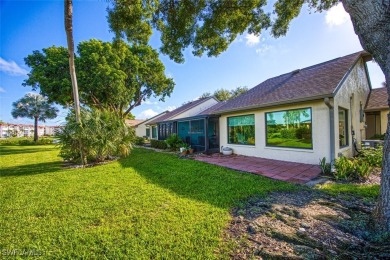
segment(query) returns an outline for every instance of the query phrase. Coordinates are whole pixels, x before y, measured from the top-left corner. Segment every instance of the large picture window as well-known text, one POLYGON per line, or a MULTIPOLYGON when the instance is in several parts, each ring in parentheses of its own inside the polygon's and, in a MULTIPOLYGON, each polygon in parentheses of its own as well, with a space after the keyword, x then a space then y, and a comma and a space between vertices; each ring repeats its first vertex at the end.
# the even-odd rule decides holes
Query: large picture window
POLYGON ((296 148, 311 149, 313 148, 312 137, 312 113, 311 108, 302 108, 304 109, 284 110, 286 111, 269 112, 265 114, 266 120, 266 142, 267 146, 284 147, 296 148))
POLYGON ((339 143, 340 147, 348 146, 348 114, 346 109, 339 108, 339 143))
POLYGON ((255 124, 254 115, 245 115, 243 116, 229 117, 227 118, 228 122, 228 143, 233 144, 255 145, 255 124))

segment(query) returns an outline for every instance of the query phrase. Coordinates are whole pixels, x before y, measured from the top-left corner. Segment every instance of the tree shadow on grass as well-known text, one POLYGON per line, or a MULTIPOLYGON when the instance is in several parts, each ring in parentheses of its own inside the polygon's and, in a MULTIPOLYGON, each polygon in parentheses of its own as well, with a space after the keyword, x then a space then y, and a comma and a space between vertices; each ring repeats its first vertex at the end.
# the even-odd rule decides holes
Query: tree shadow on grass
POLYGON ((4 167, 0 168, 0 178, 2 177, 19 176, 24 176, 41 174, 59 171, 60 170, 62 169, 62 162, 60 161, 57 161, 53 162, 48 162, 32 164, 10 167, 4 167))
POLYGON ((184 159, 179 159, 175 155, 156 152, 144 149, 134 149, 131 155, 127 158, 120 160, 122 168, 132 168, 139 174, 150 182, 163 188, 168 189, 181 196, 192 199, 204 202, 223 208, 230 208, 248 197, 256 195, 264 195, 271 191, 293 190, 297 189, 297 186, 287 183, 273 180, 260 176, 239 172, 221 167, 197 161, 184 159))
POLYGON ((30 153, 43 152, 57 150, 55 147, 42 150, 42 148, 37 148, 26 146, 5 146, 7 147, 3 146, 0 145, 0 156, 4 155, 8 155, 23 154, 30 153))

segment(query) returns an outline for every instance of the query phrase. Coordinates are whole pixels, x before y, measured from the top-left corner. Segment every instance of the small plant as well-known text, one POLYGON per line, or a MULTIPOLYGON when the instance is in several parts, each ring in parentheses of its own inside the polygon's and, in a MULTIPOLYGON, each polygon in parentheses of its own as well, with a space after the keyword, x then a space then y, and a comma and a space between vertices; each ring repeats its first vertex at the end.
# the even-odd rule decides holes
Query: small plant
POLYGON ((140 145, 141 146, 145 144, 145 140, 144 137, 135 137, 135 143, 136 145, 140 145))
POLYGON ((369 164, 369 163, 363 160, 359 159, 355 159, 354 162, 355 168, 355 172, 356 176, 355 177, 361 180, 366 180, 370 176, 372 168, 369 164))
POLYGON ((337 180, 348 180, 353 174, 355 170, 354 163, 350 160, 347 158, 343 156, 335 160, 335 164, 334 165, 336 170, 333 174, 334 178, 337 180))
POLYGON ((361 159, 367 162, 370 166, 377 167, 381 167, 383 155, 383 146, 379 146, 375 148, 368 147, 370 148, 363 148, 360 155, 361 159))
POLYGON ((331 174, 331 164, 326 162, 326 158, 324 156, 321 160, 320 158, 320 163, 319 163, 321 170, 323 174, 331 174))
POLYGON ((165 141, 170 149, 174 151, 178 150, 181 147, 183 147, 183 142, 181 138, 176 134, 171 134, 165 141))

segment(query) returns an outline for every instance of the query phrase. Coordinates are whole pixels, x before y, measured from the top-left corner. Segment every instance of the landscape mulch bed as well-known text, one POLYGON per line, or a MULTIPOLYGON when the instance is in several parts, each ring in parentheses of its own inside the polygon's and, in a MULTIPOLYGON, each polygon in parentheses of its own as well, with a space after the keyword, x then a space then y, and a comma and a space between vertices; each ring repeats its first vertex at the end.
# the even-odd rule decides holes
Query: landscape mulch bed
POLYGON ((359 198, 340 196, 331 196, 317 190, 304 188, 301 192, 281 192, 273 193, 264 198, 251 198, 244 207, 233 209, 233 219, 225 235, 226 241, 234 241, 234 252, 230 255, 234 259, 250 259, 254 258, 265 259, 384 259, 390 259, 390 242, 369 231, 370 215, 374 208, 375 202, 359 198))

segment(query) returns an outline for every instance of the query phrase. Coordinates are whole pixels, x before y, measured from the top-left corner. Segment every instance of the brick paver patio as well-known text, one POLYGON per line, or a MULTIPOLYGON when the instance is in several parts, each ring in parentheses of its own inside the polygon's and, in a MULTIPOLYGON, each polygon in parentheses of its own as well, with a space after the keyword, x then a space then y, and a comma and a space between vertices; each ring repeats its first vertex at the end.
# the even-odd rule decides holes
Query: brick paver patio
POLYGON ((321 172, 319 165, 314 165, 276 160, 238 155, 231 155, 227 156, 216 153, 218 154, 206 155, 202 154, 195 157, 196 160, 229 168, 260 175, 274 179, 295 183, 303 184, 317 177, 321 172))

